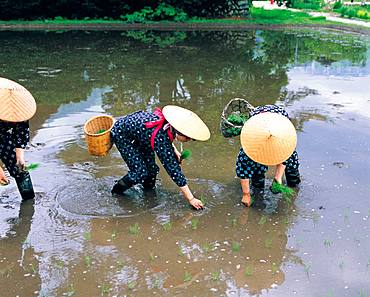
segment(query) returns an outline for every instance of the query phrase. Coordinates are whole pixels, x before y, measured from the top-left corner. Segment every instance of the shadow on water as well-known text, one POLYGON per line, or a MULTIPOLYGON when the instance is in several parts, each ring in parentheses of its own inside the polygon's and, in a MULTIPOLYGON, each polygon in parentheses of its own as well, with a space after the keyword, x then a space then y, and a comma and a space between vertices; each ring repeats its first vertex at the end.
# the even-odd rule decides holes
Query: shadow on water
POLYGON ((243 32, 209 31, 189 32, 64 32, 0 32, 1 75, 21 82, 31 91, 38 103, 38 113, 31 121, 32 144, 26 153, 27 162, 41 164, 32 174, 37 196, 34 203, 21 203, 15 184, 0 189, 0 296, 119 296, 123 294, 138 296, 292 296, 356 296, 369 292, 368 224, 370 213, 366 206, 369 194, 369 121, 370 111, 367 87, 369 79, 369 40, 362 36, 323 31, 297 30, 251 30, 243 32), (186 144, 193 156, 181 166, 195 195, 205 201, 205 210, 197 212, 191 209, 162 168, 154 192, 144 192, 138 185, 123 197, 112 196, 109 189, 128 170, 115 147, 104 158, 89 156, 83 137, 83 123, 95 114, 110 114, 117 117, 139 109, 148 110, 167 104, 177 104, 199 113, 211 130, 211 141, 186 144), (274 171, 268 170, 264 195, 257 195, 255 207, 247 208, 242 205, 240 183, 235 177, 235 160, 240 147, 239 138, 224 140, 219 131, 220 115, 225 104, 234 97, 246 98, 253 106, 276 103, 287 110, 298 132, 298 151, 301 162, 302 184, 291 199, 272 194, 269 190, 274 171))

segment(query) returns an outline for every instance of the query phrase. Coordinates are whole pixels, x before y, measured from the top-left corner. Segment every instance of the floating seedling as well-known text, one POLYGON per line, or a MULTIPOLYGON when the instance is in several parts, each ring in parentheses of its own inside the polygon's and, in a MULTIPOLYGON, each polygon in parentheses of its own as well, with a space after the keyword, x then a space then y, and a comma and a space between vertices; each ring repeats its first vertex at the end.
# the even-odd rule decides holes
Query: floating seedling
POLYGON ((234 242, 236 241, 232 242, 232 250, 233 252, 237 252, 240 251, 240 246, 241 246, 239 242, 234 242))
POLYGON ((165 231, 170 231, 172 228, 172 223, 171 222, 167 222, 162 225, 162 226, 165 231))
POLYGON ((83 235, 84 239, 89 241, 90 239, 91 241, 91 233, 89 232, 84 232, 83 235))
POLYGON ((136 223, 133 225, 129 226, 129 233, 135 235, 137 235, 139 233, 140 229, 139 225, 140 224, 136 223))
POLYGON ((198 228, 199 220, 200 219, 194 218, 191 220, 191 226, 193 230, 196 230, 198 228))
POLYGON ((213 281, 217 281, 220 280, 220 272, 218 271, 214 272, 211 273, 211 278, 213 281))
POLYGON ((267 221, 267 220, 266 216, 262 216, 259 221, 258 224, 260 225, 264 225, 267 221))
POLYGON ((192 276, 189 272, 185 271, 184 276, 184 282, 187 282, 191 281, 192 277, 192 276))
POLYGON ((84 259, 85 264, 87 268, 90 268, 92 264, 92 258, 89 256, 85 256, 84 259))
POLYGON ((244 274, 247 276, 252 276, 253 274, 254 269, 253 268, 251 265, 248 265, 245 269, 244 274))

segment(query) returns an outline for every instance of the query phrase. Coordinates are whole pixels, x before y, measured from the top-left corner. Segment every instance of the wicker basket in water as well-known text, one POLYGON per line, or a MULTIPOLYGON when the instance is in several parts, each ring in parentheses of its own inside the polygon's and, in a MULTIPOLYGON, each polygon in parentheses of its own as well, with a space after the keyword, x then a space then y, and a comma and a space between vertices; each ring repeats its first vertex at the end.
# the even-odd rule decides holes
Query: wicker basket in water
POLYGON ((247 100, 240 98, 233 98, 224 108, 221 117, 220 128, 222 135, 227 138, 232 137, 239 135, 243 126, 245 121, 249 118, 249 114, 254 108, 247 100), (232 121, 231 118, 234 117, 238 121, 232 121))
POLYGON ((89 154, 97 156, 103 156, 107 154, 112 147, 112 143, 110 139, 110 131, 113 126, 114 122, 114 118, 110 116, 106 115, 102 115, 100 116, 96 116, 91 118, 85 123, 84 128, 85 137, 88 148, 89 154))

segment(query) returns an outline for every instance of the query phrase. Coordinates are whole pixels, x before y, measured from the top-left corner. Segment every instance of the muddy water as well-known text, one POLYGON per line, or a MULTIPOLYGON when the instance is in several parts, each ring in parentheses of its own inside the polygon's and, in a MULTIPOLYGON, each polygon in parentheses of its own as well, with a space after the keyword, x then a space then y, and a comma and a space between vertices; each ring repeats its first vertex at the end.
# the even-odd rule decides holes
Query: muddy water
POLYGON ((27 162, 40 163, 39 168, 31 172, 37 194, 34 202, 21 203, 14 181, 9 186, 0 188, 0 296, 278 296, 370 296, 370 255, 369 251, 370 193, 370 97, 370 40, 365 36, 314 30, 266 31, 254 30, 240 32, 0 32, 0 75, 20 82, 32 92, 38 104, 37 115, 31 120, 32 140, 26 155, 27 162), (111 197, 110 190, 115 180, 128 171, 115 148, 105 157, 92 157, 87 152, 83 137, 83 124, 90 117, 99 114, 110 114, 116 117, 141 109, 148 110, 168 104, 177 104, 196 111, 210 127, 212 138, 206 143, 189 142, 184 147, 192 151, 192 157, 182 167, 196 196, 206 198, 206 208, 199 212, 191 210, 162 168, 155 193, 144 193, 138 185, 122 198, 111 197), (265 193, 251 209, 240 205, 241 190, 233 168, 239 148, 239 138, 224 140, 219 131, 219 119, 224 105, 233 97, 244 97, 254 106, 275 103, 286 108, 298 130, 298 151, 301 161, 302 184, 291 201, 269 192, 273 168, 268 173, 265 193))

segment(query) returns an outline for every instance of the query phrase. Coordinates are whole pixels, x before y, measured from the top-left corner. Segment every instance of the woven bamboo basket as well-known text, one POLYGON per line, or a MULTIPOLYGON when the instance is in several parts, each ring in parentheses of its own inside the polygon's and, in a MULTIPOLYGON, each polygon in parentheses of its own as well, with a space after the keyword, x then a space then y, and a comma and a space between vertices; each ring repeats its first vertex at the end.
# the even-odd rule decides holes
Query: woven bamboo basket
POLYGON ((228 138, 240 135, 244 122, 250 117, 250 113, 254 108, 247 100, 240 98, 235 98, 230 100, 228 104, 225 106, 221 115, 220 129, 223 136, 228 138), (230 116, 236 117, 244 121, 240 121, 240 123, 230 122, 230 116))
POLYGON ((96 116, 91 118, 85 123, 84 128, 85 138, 88 148, 89 154, 97 156, 104 156, 108 153, 112 146, 112 143, 110 137, 110 132, 113 126, 114 122, 114 117, 106 115, 102 115, 100 116, 96 116), (103 130, 105 132, 98 133, 103 130))

